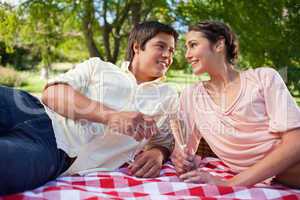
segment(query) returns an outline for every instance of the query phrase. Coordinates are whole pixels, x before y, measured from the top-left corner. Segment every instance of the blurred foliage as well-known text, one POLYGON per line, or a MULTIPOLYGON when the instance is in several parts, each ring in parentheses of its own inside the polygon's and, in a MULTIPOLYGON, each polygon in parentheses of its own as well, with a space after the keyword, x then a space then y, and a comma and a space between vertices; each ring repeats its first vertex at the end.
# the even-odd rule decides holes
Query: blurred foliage
POLYGON ((217 20, 222 21, 230 25, 237 34, 239 39, 241 52, 239 67, 244 68, 253 68, 261 66, 269 66, 281 70, 287 68, 288 73, 288 77, 284 77, 291 91, 300 90, 299 78, 300 76, 300 23, 300 3, 296 0, 279 0, 275 1, 263 0, 242 1, 238 0, 229 1, 225 0, 192 0, 190 1, 179 1, 175 11, 178 20, 184 25, 195 24, 204 20, 217 20))
POLYGON ((18 72, 11 68, 5 68, 0 66, 0 85, 4 85, 10 87, 15 87, 22 86, 26 85, 26 83, 24 78, 18 74, 18 72))
MULTIPOLYGON (((104 60, 119 63, 125 56, 128 35, 133 25, 139 22, 147 20, 158 20, 164 23, 171 24, 182 33, 187 30, 187 25, 192 24, 205 20, 219 20, 229 24, 237 34, 240 42, 241 54, 238 67, 245 68, 264 66, 270 66, 278 70, 287 69, 286 77, 287 85, 295 95, 300 95, 300 86, 299 82, 300 72, 300 3, 296 0, 279 0, 275 1, 263 0, 234 0, 230 1, 224 0, 143 0, 139 1, 131 0, 105 0, 101 1, 91 0, 27 0, 15 7, 7 4, 0 4, 0 65, 13 65, 16 69, 51 68, 52 62, 79 62, 89 57, 98 56, 104 60)), ((172 68, 191 72, 191 68, 185 61, 184 33, 182 34, 178 43, 172 68)))

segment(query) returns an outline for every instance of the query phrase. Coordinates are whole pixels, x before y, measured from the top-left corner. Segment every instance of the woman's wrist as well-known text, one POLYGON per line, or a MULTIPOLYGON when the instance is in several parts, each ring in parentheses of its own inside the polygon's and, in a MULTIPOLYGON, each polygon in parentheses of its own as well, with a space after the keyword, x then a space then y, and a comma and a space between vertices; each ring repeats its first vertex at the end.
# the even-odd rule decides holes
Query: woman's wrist
POLYGON ((224 180, 224 186, 228 186, 232 187, 235 186, 233 178, 228 179, 224 180))

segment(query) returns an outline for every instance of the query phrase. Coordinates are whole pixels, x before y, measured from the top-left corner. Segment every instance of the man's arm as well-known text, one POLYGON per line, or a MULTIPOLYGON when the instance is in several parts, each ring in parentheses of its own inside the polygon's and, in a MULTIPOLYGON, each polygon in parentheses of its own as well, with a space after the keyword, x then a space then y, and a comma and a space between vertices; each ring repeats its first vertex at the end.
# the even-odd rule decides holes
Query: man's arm
POLYGON ((90 99, 85 96, 78 91, 74 89, 69 85, 65 84, 55 84, 50 86, 45 89, 42 95, 42 102, 55 112, 63 116, 74 120, 85 119, 90 121, 102 123, 107 124, 108 119, 108 115, 113 113, 114 111, 101 103, 90 99))
POLYGON ((141 113, 137 112, 119 112, 112 109, 99 102, 90 99, 74 89, 70 86, 66 84, 55 84, 46 88, 43 93, 42 98, 42 102, 55 112, 65 117, 75 120, 83 119, 94 122, 102 123, 107 125, 112 130, 133 137, 138 141, 144 138, 150 138, 158 132, 154 119, 141 113), (140 124, 146 124, 148 128, 142 129, 138 129, 140 124))

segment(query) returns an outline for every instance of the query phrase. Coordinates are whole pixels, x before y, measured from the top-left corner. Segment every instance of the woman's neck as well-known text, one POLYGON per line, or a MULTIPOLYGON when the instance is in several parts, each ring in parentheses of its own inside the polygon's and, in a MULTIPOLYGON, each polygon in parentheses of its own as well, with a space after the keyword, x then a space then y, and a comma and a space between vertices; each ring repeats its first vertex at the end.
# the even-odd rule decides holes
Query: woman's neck
POLYGON ((217 69, 215 73, 210 73, 210 78, 211 78, 208 82, 210 85, 220 90, 224 89, 234 82, 235 82, 236 79, 239 78, 239 71, 234 69, 234 68, 232 65, 224 63, 222 66, 215 67, 214 69, 217 69))

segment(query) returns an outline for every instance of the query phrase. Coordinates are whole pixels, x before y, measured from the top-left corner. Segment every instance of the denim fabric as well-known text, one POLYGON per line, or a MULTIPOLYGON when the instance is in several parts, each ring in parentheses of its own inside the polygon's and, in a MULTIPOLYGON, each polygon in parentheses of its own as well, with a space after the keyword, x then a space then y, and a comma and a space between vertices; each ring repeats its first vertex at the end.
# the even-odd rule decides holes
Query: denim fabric
POLYGON ((36 188, 57 177, 68 168, 70 164, 68 155, 63 151, 57 148, 56 142, 50 119, 46 113, 43 106, 38 99, 23 91, 17 90, 11 88, 0 86, 0 195, 16 193, 36 188))

